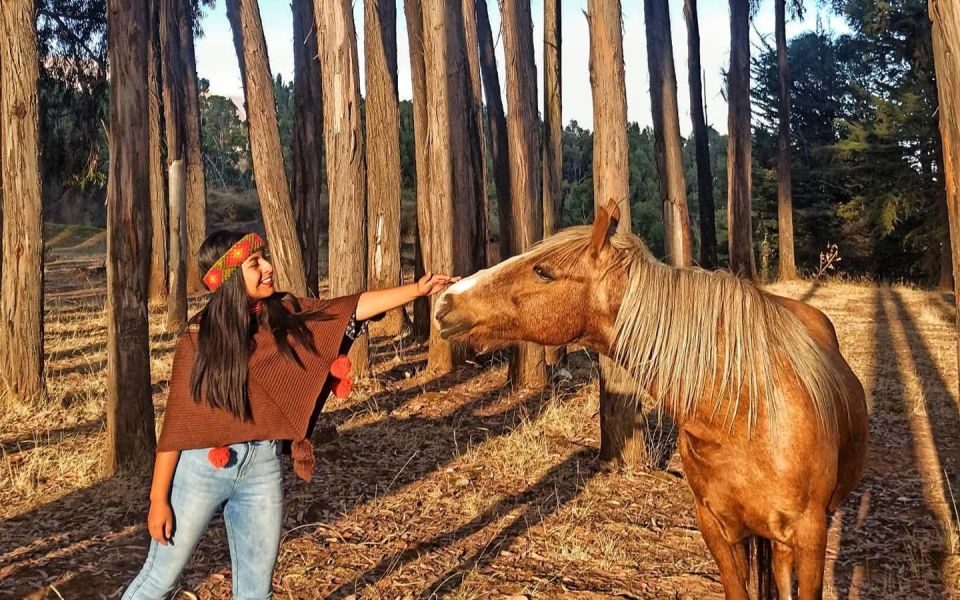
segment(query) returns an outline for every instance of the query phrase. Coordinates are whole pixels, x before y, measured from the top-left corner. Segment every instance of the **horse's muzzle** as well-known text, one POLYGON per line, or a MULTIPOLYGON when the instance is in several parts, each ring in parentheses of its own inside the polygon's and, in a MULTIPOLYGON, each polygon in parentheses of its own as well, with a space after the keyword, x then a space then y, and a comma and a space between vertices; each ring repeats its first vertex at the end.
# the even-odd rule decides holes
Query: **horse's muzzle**
POLYGON ((457 318, 458 316, 455 312, 455 302, 453 294, 445 293, 440 296, 437 302, 434 316, 441 338, 448 339, 469 330, 471 326, 468 319, 457 318))
POLYGON ((444 292, 440 297, 437 302, 435 313, 435 318, 442 329, 442 324, 443 318, 451 312, 453 308, 453 299, 451 295, 444 292))

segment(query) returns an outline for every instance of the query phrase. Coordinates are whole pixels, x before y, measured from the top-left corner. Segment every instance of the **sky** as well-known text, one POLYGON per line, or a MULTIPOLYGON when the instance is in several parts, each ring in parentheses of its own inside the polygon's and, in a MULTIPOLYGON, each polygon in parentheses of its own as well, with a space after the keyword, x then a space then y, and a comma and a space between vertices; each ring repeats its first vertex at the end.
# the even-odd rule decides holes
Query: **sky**
MULTIPOLYGON (((564 124, 574 119, 583 127, 592 129, 592 103, 589 78, 589 35, 585 15, 587 0, 562 0, 562 99, 564 124)), ((701 61, 705 79, 704 93, 709 124, 722 133, 726 131, 727 107, 721 93, 723 71, 729 63, 729 16, 727 0, 699 0, 698 5, 701 40, 701 61)), ((201 24, 205 35, 196 43, 198 76, 209 80, 211 93, 242 100, 242 86, 231 33, 225 12, 225 0, 220 0, 213 9, 207 9, 201 24)), ((622 0, 626 91, 628 119, 644 126, 652 123, 651 114, 642 1, 622 0)), ((288 0, 260 0, 259 4, 272 72, 281 74, 286 81, 293 78, 292 12, 288 0)), ((687 80, 687 40, 681 0, 670 0, 672 41, 677 75, 681 134, 687 135, 691 129, 687 80)), ((818 27, 839 33, 848 31, 841 18, 809 2, 804 20, 787 23, 787 38, 818 27)), ((408 42, 401 0, 397 0, 399 95, 401 100, 412 98, 408 42)), ((761 36, 766 36, 769 44, 773 44, 774 18, 773 0, 763 0, 750 33, 754 49, 762 44, 761 36)), ((538 71, 538 105, 542 110, 543 1, 532 0, 535 58, 538 71)), ((503 44, 497 0, 487 0, 495 40, 502 89, 505 94, 503 44)), ((363 43, 363 1, 353 0, 360 57, 361 94, 364 86, 363 43)))

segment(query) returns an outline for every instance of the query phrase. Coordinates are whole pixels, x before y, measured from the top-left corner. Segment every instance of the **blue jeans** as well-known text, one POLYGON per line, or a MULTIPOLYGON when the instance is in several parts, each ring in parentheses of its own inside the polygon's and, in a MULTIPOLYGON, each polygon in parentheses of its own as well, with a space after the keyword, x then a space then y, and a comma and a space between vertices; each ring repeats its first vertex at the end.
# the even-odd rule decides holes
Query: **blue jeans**
POLYGON ((216 511, 222 507, 227 533, 232 564, 233 597, 238 600, 267 600, 272 595, 272 576, 278 554, 282 522, 283 500, 280 443, 273 441, 255 441, 228 446, 232 452, 226 467, 216 468, 208 460, 208 449, 189 450, 181 452, 172 483, 170 502, 174 517, 174 533, 166 546, 151 540, 149 552, 142 570, 123 595, 123 600, 161 600, 173 591, 182 572, 216 511))

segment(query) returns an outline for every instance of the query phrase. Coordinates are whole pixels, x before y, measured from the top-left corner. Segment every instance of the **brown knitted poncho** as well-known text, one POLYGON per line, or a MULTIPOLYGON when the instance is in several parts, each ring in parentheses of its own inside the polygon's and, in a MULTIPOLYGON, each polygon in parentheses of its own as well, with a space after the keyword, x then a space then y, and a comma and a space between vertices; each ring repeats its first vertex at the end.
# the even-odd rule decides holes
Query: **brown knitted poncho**
POLYGON ((328 317, 324 320, 307 320, 306 325, 312 333, 317 352, 313 353, 291 338, 290 345, 304 366, 300 366, 279 351, 271 332, 262 326, 254 336, 255 348, 249 360, 248 375, 248 394, 252 420, 244 422, 224 410, 210 407, 206 402, 195 402, 191 396, 190 379, 198 343, 198 327, 192 326, 183 333, 176 347, 164 420, 157 451, 183 450, 221 446, 255 440, 290 440, 295 473, 301 478, 309 481, 313 468, 312 446, 308 438, 318 402, 328 380, 330 365, 339 354, 347 326, 356 309, 359 294, 329 300, 299 299, 302 310, 321 311, 328 317))

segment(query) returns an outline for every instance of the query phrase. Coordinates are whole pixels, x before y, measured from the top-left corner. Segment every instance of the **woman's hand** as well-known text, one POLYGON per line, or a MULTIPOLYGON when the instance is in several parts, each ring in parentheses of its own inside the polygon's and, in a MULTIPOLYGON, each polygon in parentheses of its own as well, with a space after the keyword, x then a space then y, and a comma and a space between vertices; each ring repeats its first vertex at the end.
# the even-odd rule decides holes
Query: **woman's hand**
POLYGON ((416 282, 397 287, 365 292, 359 296, 356 312, 356 318, 361 321, 373 318, 385 312, 404 305, 419 297, 430 296, 437 293, 450 284, 460 280, 460 277, 453 277, 428 273, 416 282))
POLYGON ((156 456, 150 498, 150 505, 147 520, 148 530, 152 539, 163 545, 168 542, 174 531, 174 515, 169 503, 170 491, 174 474, 180 455, 180 451, 159 451, 156 456))
POLYGON ((459 281, 462 277, 453 277, 437 274, 427 273, 416 282, 418 296, 431 296, 453 283, 459 281))
POLYGON ((147 522, 149 532, 152 539, 162 545, 166 545, 169 541, 174 531, 174 515, 169 502, 151 502, 148 513, 147 522))

